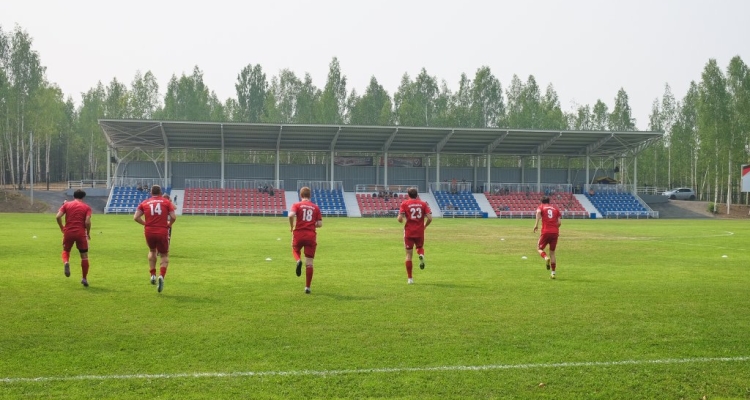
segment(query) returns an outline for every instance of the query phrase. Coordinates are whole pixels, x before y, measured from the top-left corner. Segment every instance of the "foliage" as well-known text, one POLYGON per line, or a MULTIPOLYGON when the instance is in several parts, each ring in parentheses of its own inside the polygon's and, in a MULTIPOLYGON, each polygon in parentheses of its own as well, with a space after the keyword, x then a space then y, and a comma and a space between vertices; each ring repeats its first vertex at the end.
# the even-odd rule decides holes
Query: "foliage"
MULTIPOLYGON (((284 68, 275 75, 269 75, 260 64, 248 64, 238 72, 234 98, 220 99, 203 81, 203 72, 196 64, 190 74, 173 75, 162 93, 153 73, 137 71, 129 86, 114 77, 108 84, 99 83, 76 98, 61 92, 54 82, 48 82, 42 56, 35 51, 31 36, 19 27, 7 32, 0 27, 0 183, 22 187, 31 180, 28 174, 34 161, 35 181, 77 179, 105 179, 107 146, 98 124, 100 118, 126 118, 189 121, 221 121, 299 124, 338 124, 567 130, 634 131, 637 127, 625 88, 620 88, 609 104, 599 99, 593 104, 576 105, 570 113, 562 112, 558 94, 551 82, 542 89, 535 76, 529 75, 524 82, 515 74, 509 82, 501 83, 488 65, 478 68, 472 76, 462 72, 453 93, 444 79, 431 75, 423 67, 414 78, 405 72, 395 93, 389 93, 373 74, 365 90, 347 89, 347 77, 337 58, 333 56, 324 86, 318 87, 308 73, 298 77, 293 71, 284 68)), ((714 58, 708 61, 698 82, 693 82, 678 101, 669 84, 665 84, 663 97, 655 99, 647 124, 649 130, 665 132, 663 140, 624 156, 638 156, 637 174, 641 181, 659 188, 693 186, 700 198, 729 203, 744 201, 739 190, 739 164, 747 163, 750 152, 750 72, 741 57, 734 57, 724 71, 714 58)), ((214 158, 201 150, 177 150, 181 161, 203 161, 214 158)), ((473 165, 476 158, 445 154, 440 161, 445 165, 473 165)), ((492 160, 495 165, 519 165, 526 161, 511 158, 492 160)), ((314 154, 288 155, 286 162, 317 159, 314 154)), ((544 165, 567 166, 566 158, 544 159, 544 165)), ((244 162, 259 160, 257 153, 246 152, 244 162)), ((130 157, 138 159, 148 155, 138 152, 130 157)), ((580 165, 582 160, 572 158, 571 165, 580 165)))

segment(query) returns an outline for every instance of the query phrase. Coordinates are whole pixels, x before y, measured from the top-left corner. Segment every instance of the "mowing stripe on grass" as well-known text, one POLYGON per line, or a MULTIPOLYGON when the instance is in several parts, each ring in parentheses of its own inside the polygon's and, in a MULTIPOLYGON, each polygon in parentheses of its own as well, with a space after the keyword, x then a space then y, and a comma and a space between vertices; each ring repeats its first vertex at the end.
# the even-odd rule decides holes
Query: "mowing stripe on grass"
POLYGON ((720 362, 743 362, 750 361, 750 356, 734 357, 696 358, 649 360, 633 360, 601 362, 575 362, 553 363, 523 364, 509 364, 474 366, 415 367, 338 370, 323 370, 277 371, 216 372, 194 373, 109 375, 85 375, 62 377, 12 378, 1 378, 0 382, 12 384, 17 383, 63 381, 87 381, 151 379, 200 378, 221 378, 267 376, 323 376, 356 374, 419 372, 464 371, 505 370, 522 369, 551 368, 590 367, 604 367, 628 365, 682 364, 720 362))

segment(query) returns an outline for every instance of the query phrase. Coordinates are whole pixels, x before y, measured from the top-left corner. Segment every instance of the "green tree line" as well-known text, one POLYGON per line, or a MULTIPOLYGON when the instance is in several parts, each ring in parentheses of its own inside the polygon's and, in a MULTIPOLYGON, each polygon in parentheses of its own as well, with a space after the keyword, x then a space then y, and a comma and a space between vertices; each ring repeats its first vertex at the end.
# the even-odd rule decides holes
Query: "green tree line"
MULTIPOLYGON (((347 79, 337 59, 332 59, 324 86, 317 87, 309 74, 299 76, 287 68, 269 76, 260 64, 249 64, 238 72, 235 87, 236 96, 222 100, 204 83, 202 70, 196 65, 190 74, 173 75, 165 88, 160 88, 153 73, 136 71, 130 84, 113 79, 106 85, 100 82, 83 94, 77 103, 54 83, 47 80, 45 68, 29 34, 19 27, 5 32, 0 25, 0 156, 0 184, 25 185, 32 170, 36 182, 105 178, 106 170, 106 143, 97 122, 99 118, 120 119, 157 119, 183 121, 424 126, 441 127, 635 131, 636 125, 625 88, 621 88, 608 103, 600 99, 594 104, 581 105, 571 112, 563 111, 554 85, 541 88, 532 74, 525 79, 515 75, 503 85, 488 66, 479 67, 472 76, 465 73, 460 76, 457 91, 453 92, 445 80, 432 75, 424 68, 415 76, 405 73, 395 93, 389 93, 373 75, 362 93, 347 87, 347 79)), ((750 137, 750 75, 746 64, 737 56, 723 70, 713 58, 707 61, 700 82, 692 82, 684 97, 678 101, 667 83, 662 98, 655 99, 648 123, 648 130, 665 132, 664 140, 639 152, 637 165, 638 181, 657 187, 692 186, 705 198, 717 201, 739 201, 739 165, 747 162, 750 137)), ((179 161, 212 161, 219 158, 215 153, 197 150, 172 152, 179 161)), ((234 162, 267 162, 268 158, 253 152, 237 152, 228 159, 234 162)), ((476 157, 441 157, 441 162, 454 165, 473 164, 476 157)), ((314 162, 315 155, 285 154, 286 162, 314 162)), ((544 160, 544 167, 564 166, 567 161, 552 157, 544 160)), ((518 160, 494 160, 495 166, 518 165, 518 160)))

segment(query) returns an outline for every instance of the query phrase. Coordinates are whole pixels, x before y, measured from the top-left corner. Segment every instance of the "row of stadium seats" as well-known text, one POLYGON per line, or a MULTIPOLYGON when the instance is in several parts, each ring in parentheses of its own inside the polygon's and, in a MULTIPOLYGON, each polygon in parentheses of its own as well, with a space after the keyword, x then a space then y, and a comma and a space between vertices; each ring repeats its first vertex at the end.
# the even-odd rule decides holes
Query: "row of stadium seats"
POLYGON ((473 195, 470 191, 435 191, 433 194, 444 217, 482 217, 484 214, 473 195))
POLYGON ((346 216, 347 213, 342 190, 313 189, 311 192, 311 201, 319 207, 323 216, 346 216))
MULTIPOLYGON (((197 189, 187 188, 185 192, 183 203, 183 214, 242 214, 283 215, 287 209, 284 190, 244 189, 197 189)), ((585 194, 603 217, 628 218, 647 217, 649 212, 635 195, 628 193, 601 193, 585 194)), ((485 196, 498 217, 533 217, 539 204, 539 199, 546 193, 538 192, 517 192, 489 193, 485 192, 485 196)), ((433 193, 444 217, 481 217, 483 213, 471 192, 462 191, 456 192, 438 191, 433 193)), ((383 195, 358 193, 356 197, 362 216, 392 216, 397 214, 401 202, 407 198, 406 193, 383 195)), ((149 192, 133 187, 114 187, 104 213, 132 213, 140 202, 149 197, 149 192)), ((312 201, 319 206, 323 215, 336 216, 347 216, 342 190, 323 190, 317 189, 312 191, 312 201)), ((564 216, 584 216, 588 213, 572 193, 548 193, 552 203, 562 210, 564 216)))
POLYGON ((397 216, 401 203, 408 198, 408 195, 401 193, 396 193, 385 195, 385 196, 376 194, 364 193, 358 193, 356 195, 358 203, 362 216, 397 216))
MULTIPOLYGON (((104 211, 106 213, 133 213, 139 204, 144 200, 150 197, 150 192, 142 188, 138 191, 138 187, 129 187, 115 186, 112 190, 104 211)), ((168 194, 171 192, 171 188, 169 186, 163 191, 168 194)))
POLYGON ((215 189, 187 188, 185 191, 182 210, 182 214, 206 214, 283 215, 287 209, 284 190, 274 189, 215 189))
POLYGON ((594 205, 601 215, 605 217, 626 218, 648 217, 650 213, 637 197, 630 193, 615 193, 597 192, 593 194, 589 193, 585 194, 588 200, 594 205))
POLYGON ((582 217, 587 215, 585 208, 572 193, 564 192, 549 193, 537 192, 516 192, 490 193, 486 192, 485 196, 498 217, 534 217, 541 198, 546 195, 550 197, 550 203, 554 205, 560 209, 564 216, 577 216, 582 217))

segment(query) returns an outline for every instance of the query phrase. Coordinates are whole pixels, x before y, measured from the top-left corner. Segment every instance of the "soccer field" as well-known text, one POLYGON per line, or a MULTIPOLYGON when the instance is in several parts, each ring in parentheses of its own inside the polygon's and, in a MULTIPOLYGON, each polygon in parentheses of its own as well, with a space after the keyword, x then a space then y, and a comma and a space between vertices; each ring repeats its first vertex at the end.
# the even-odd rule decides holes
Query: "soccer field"
POLYGON ((601 398, 750 398, 750 275, 748 268, 750 226, 744 221, 686 220, 563 220, 558 248, 558 278, 552 281, 535 249, 534 220, 435 219, 426 234, 426 269, 414 268, 415 285, 406 285, 401 225, 394 219, 325 218, 319 233, 312 295, 304 295, 304 277, 295 277, 287 218, 223 217, 179 217, 173 231, 170 264, 163 293, 150 284, 142 227, 129 216, 94 215, 92 222, 90 288, 81 287, 78 253, 71 253, 71 278, 64 278, 60 254, 61 235, 52 214, 3 214, 0 238, 0 398, 132 399, 337 398, 601 398))

